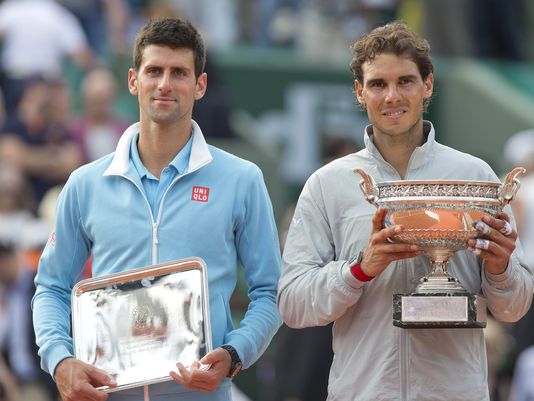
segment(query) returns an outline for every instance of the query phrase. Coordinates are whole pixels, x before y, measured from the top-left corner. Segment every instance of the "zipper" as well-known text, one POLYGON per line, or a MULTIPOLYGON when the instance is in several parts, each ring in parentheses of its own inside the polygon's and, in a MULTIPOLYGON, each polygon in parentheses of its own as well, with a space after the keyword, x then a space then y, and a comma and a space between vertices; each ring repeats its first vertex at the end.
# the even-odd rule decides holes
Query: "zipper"
POLYGON ((136 182, 129 177, 125 175, 121 174, 120 176, 126 179, 131 182, 138 189, 146 203, 149 212, 152 229, 152 244, 151 263, 156 265, 157 261, 157 245, 159 244, 158 237, 158 222, 154 220, 154 217, 147 198, 144 192, 136 182))
POLYGON ((159 242, 158 237, 158 232, 159 214, 158 217, 158 221, 154 222, 153 223, 152 234, 153 232, 152 239, 152 264, 156 264, 157 262, 157 255, 159 242))
POLYGON ((188 171, 181 175, 175 178, 169 185, 162 197, 160 202, 157 221, 153 223, 153 256, 157 251, 157 246, 159 242, 157 235, 158 235, 158 228, 161 216, 163 214, 164 206, 164 202, 168 193, 175 185, 179 180, 188 175, 192 173, 202 167, 209 163, 205 163, 198 166, 194 169, 190 171, 188 171))
POLYGON ((178 177, 170 184, 161 199, 160 204, 157 221, 154 220, 154 217, 147 198, 143 190, 134 180, 127 176, 123 174, 118 175, 130 181, 140 192, 147 206, 150 216, 152 228, 152 242, 151 263, 155 265, 158 261, 158 247, 159 243, 158 232, 160 218, 162 214, 164 201, 170 189, 175 185, 177 181, 195 171, 208 164, 211 160, 200 165, 196 166, 193 170, 189 171, 178 177))

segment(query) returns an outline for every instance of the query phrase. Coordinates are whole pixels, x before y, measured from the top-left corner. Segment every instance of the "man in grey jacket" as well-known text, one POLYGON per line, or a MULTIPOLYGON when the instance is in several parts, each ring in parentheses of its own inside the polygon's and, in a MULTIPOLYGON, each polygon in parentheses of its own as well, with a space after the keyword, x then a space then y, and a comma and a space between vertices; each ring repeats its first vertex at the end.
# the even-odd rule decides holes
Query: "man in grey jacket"
MULTIPOLYGON (((438 143, 432 124, 422 118, 433 91, 433 67, 427 41, 417 36, 402 23, 395 22, 378 28, 354 43, 351 69, 354 75, 357 100, 366 111, 371 124, 365 129, 365 148, 322 167, 309 178, 300 196, 285 245, 282 276, 279 283, 278 305, 286 325, 298 328, 334 323, 333 337, 334 358, 330 372, 328 401, 421 400, 489 400, 485 343, 482 329, 402 329, 392 325, 392 294, 409 293, 418 279, 430 271, 430 262, 416 245, 388 243, 387 238, 404 230, 399 224, 384 229, 385 208, 376 210, 367 203, 358 187, 359 178, 352 170, 359 167, 379 181, 443 179, 458 180, 499 181, 488 164, 481 160, 438 143)), ((513 322, 521 318, 530 307, 534 286, 533 272, 522 260, 522 252, 516 248, 517 231, 504 235, 499 231, 507 224, 513 224, 508 206, 497 218, 483 218, 485 228, 478 236, 488 241, 469 240, 467 250, 457 252, 450 259, 450 270, 471 293, 484 295, 490 312, 500 321, 513 322)))

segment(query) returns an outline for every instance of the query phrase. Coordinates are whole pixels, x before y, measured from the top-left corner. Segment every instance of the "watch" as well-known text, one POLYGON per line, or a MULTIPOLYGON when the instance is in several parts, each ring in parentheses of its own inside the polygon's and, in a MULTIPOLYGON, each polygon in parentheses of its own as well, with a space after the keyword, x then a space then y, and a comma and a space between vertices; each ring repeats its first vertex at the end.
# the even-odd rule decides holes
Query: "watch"
POLYGON ((227 376, 227 377, 234 378, 241 370, 243 365, 241 360, 236 350, 233 346, 229 345, 223 345, 220 347, 227 351, 231 358, 231 363, 230 370, 227 376))

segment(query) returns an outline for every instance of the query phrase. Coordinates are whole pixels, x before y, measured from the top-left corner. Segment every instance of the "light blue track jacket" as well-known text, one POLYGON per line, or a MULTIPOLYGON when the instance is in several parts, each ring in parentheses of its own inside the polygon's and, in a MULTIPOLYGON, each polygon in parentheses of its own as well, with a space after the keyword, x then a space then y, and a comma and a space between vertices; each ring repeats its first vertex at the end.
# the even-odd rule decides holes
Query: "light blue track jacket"
MULTIPOLYGON (((72 339, 69 334, 71 293, 91 252, 93 256, 92 267, 93 275, 98 276, 194 256, 202 258, 207 264, 213 348, 227 343, 235 347, 245 367, 249 367, 265 350, 281 323, 276 307, 277 285, 280 272, 280 255, 278 238, 271 205, 261 172, 256 165, 207 144, 197 124, 193 121, 193 140, 188 169, 174 180, 162 198, 157 219, 153 217, 138 174, 129 157, 131 141, 139 131, 138 122, 128 128, 122 136, 114 153, 82 167, 73 172, 59 197, 55 230, 43 251, 35 281, 37 289, 32 304, 36 337, 43 368, 52 375, 59 361, 73 355, 72 339), (238 328, 233 329, 229 301, 237 283, 238 261, 243 266, 250 300, 248 309, 238 328)), ((173 399, 172 394, 185 393, 179 400, 230 400, 230 380, 225 380, 214 394, 192 392, 170 381, 150 386, 150 401, 173 399)), ((109 400, 142 400, 143 388, 115 392, 109 400)))

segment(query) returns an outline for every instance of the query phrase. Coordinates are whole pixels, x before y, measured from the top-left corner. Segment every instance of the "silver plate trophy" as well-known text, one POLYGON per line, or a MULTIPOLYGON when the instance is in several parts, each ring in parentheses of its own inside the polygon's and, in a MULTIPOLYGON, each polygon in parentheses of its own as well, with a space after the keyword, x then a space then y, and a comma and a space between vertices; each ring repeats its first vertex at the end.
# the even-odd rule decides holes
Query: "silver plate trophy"
POLYGON ((102 369, 115 378, 118 387, 100 387, 104 392, 111 392, 171 380, 169 372, 176 369, 176 363, 180 362, 187 366, 200 359, 212 349, 206 266, 200 258, 189 258, 172 262, 84 280, 76 284, 72 293, 72 322, 75 358, 102 369))
POLYGON ((448 259, 458 250, 466 249, 468 239, 477 237, 477 231, 473 226, 473 222, 479 220, 485 214, 494 216, 512 200, 520 185, 518 175, 525 173, 525 169, 517 166, 506 177, 504 183, 442 180, 416 181, 402 180, 376 183, 372 177, 359 168, 353 171, 361 176, 360 187, 367 201, 377 207, 387 207, 388 211, 385 220, 386 227, 397 224, 404 226, 405 231, 389 239, 394 242, 417 244, 430 259, 432 268, 429 274, 421 278, 419 283, 411 294, 393 294, 393 322, 395 326, 407 328, 486 327, 486 307, 484 297, 469 293, 454 276, 448 273, 448 259))

